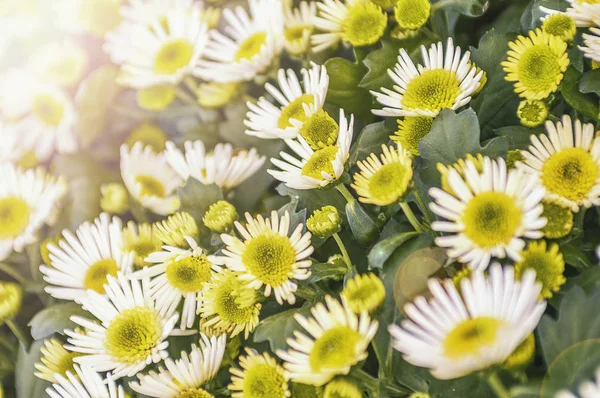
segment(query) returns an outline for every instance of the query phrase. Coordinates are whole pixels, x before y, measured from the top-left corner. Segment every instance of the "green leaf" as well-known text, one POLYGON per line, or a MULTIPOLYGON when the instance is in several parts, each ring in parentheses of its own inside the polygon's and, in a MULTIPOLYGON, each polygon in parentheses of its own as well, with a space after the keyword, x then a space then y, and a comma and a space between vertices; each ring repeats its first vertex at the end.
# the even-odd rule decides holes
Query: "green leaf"
POLYGON ((579 81, 578 86, 580 91, 585 94, 594 93, 600 95, 600 69, 595 69, 588 72, 584 73, 579 81))
POLYGON ((489 0, 439 0, 439 2, 434 4, 434 6, 439 3, 442 8, 452 10, 469 17, 479 17, 485 13, 489 6, 489 0))
POLYGON ((333 58, 328 60, 325 64, 329 77, 329 86, 327 96, 327 102, 345 110, 346 114, 352 113, 357 117, 364 117, 371 114, 371 109, 372 97, 368 90, 358 87, 361 81, 367 70, 367 69, 362 63, 358 64, 342 58, 333 58))
POLYGON ((28 325, 31 327, 31 335, 36 340, 41 339, 56 333, 60 333, 62 334, 65 329, 72 329, 77 325, 69 319, 74 315, 85 317, 89 317, 89 313, 83 310, 80 305, 73 303, 65 303, 63 304, 58 304, 47 307, 37 313, 30 321, 28 325))
POLYGON ((313 263, 310 269, 311 273, 310 277, 305 281, 308 283, 313 283, 321 281, 331 279, 341 281, 348 272, 347 266, 341 264, 329 263, 313 263))
POLYGON ((483 35, 480 40, 477 48, 472 47, 470 48, 472 61, 489 75, 492 71, 499 67, 499 65, 507 56, 508 46, 508 42, 514 39, 515 34, 511 33, 503 33, 491 28, 490 30, 483 35))
POLYGON ((41 354, 40 349, 43 345, 43 340, 34 341, 27 352, 23 346, 24 345, 19 345, 19 351, 17 359, 15 376, 16 396, 18 398, 38 398, 46 396, 44 391, 49 385, 49 383, 36 377, 34 374, 35 370, 34 364, 40 360, 41 354))
POLYGON ((397 234, 394 236, 379 241, 371 250, 368 255, 369 267, 372 268, 382 268, 387 259, 392 255, 395 250, 408 240, 420 234, 418 231, 411 231, 397 234))
POLYGON ((354 236, 361 246, 366 247, 378 237, 379 233, 378 229, 372 218, 368 215, 360 204, 355 200, 346 203, 346 214, 350 228, 354 236))
POLYGON ((568 264, 576 268, 580 269, 590 268, 592 264, 589 257, 580 247, 580 243, 571 242, 560 245, 560 250, 563 255, 566 264, 568 264))
POLYGON ((579 113, 598 121, 599 108, 598 103, 598 98, 592 95, 580 92, 578 86, 578 82, 582 75, 579 71, 577 71, 574 67, 570 66, 565 73, 563 80, 560 86, 560 90, 566 102, 579 113))
POLYGON ((301 328, 300 326, 293 317, 297 313, 307 316, 310 311, 310 306, 307 305, 301 308, 293 308, 268 317, 262 320, 258 325, 254 331, 253 337, 253 341, 257 343, 267 341, 269 342, 272 352, 276 352, 276 350, 282 350, 287 348, 286 338, 293 336, 293 331, 301 328))
POLYGON ((508 126, 497 129, 495 129, 494 132, 497 136, 506 137, 509 143, 510 149, 523 149, 527 148, 530 144, 530 138, 532 134, 536 135, 544 131, 544 127, 542 126, 533 129, 522 126, 508 126))
POLYGON ((381 145, 387 143, 392 132, 386 126, 384 121, 370 124, 364 127, 351 149, 348 164, 353 165, 359 160, 363 160, 372 153, 377 153, 381 151, 381 145))
POLYGON ((178 189, 178 195, 181 202, 180 210, 187 212, 197 220, 201 220, 210 205, 222 199, 223 197, 221 189, 214 184, 206 185, 202 183, 194 178, 189 178, 184 186, 178 189))
POLYGON ((327 205, 331 205, 337 208, 340 213, 344 213, 345 205, 345 201, 342 195, 335 189, 326 189, 298 190, 289 188, 282 183, 276 187, 276 191, 282 196, 288 196, 299 201, 300 207, 305 207, 309 216, 315 210, 327 205))

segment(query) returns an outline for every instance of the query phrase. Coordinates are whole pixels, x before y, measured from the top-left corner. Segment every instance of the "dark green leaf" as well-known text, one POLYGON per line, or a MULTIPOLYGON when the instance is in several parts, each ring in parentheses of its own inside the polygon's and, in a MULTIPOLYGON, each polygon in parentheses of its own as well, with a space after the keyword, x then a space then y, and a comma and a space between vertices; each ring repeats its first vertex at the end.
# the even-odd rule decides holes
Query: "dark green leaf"
POLYGON ((408 240, 420 234, 419 232, 415 231, 401 233, 378 242, 371 250, 368 255, 369 265, 370 268, 382 268, 387 259, 392 255, 395 250, 408 240))
POLYGON ((508 42, 514 39, 515 35, 511 33, 501 33, 494 29, 491 29, 482 36, 480 40, 477 48, 471 47, 471 58, 475 64, 488 73, 488 79, 490 73, 497 68, 502 61, 507 57, 506 53, 508 49, 508 42))
POLYGON ((589 256, 581 249, 579 244, 575 243, 569 243, 560 245, 560 250, 564 257, 565 263, 579 269, 583 269, 588 268, 592 266, 589 256))
POLYGON ((600 69, 594 69, 594 70, 587 72, 583 75, 579 81, 578 86, 580 91, 585 94, 594 93, 600 95, 600 69))
POLYGON ((530 138, 532 134, 538 134, 544 131, 544 127, 540 127, 533 129, 522 126, 507 126, 494 130, 494 132, 497 136, 504 137, 508 139, 510 149, 525 149, 529 146, 530 142, 530 138))
POLYGON ((381 151, 381 145, 387 143, 392 132, 386 126, 384 121, 376 123, 370 124, 364 127, 350 151, 349 164, 355 164, 357 160, 363 160, 372 153, 377 153, 381 151))
POLYGON ((313 283, 321 281, 330 279, 337 280, 342 280, 348 272, 348 268, 345 264, 329 263, 313 263, 310 269, 311 273, 310 277, 307 279, 307 283, 313 283))
POLYGON ((353 113, 356 117, 370 115, 371 109, 372 97, 368 90, 358 87, 361 81, 367 70, 367 69, 362 63, 358 64, 342 58, 333 58, 324 63, 330 78, 327 96, 327 102, 344 109, 347 114, 353 113))
POLYGON ((267 341, 269 342, 271 350, 274 352, 279 349, 286 349, 287 347, 286 338, 292 337, 294 330, 301 328, 294 318, 294 314, 299 314, 306 315, 310 312, 309 305, 301 308, 295 308, 281 312, 263 319, 255 329, 253 337, 253 341, 257 343, 267 341))
POLYGON ((439 4, 443 4, 443 9, 449 9, 470 17, 477 17, 483 15, 489 6, 490 0, 441 0, 439 4))
POLYGON ((578 86, 578 82, 581 77, 581 73, 571 66, 570 66, 565 73, 560 88, 560 90, 566 102, 579 113, 597 121, 599 112, 598 102, 598 98, 593 95, 580 92, 578 86))
POLYGON ((280 196, 288 196, 297 199, 299 202, 299 206, 306 208, 307 214, 311 214, 315 210, 327 205, 331 205, 337 208, 340 213, 344 213, 345 205, 345 201, 342 195, 335 189, 322 189, 302 190, 298 190, 287 187, 283 184, 278 185, 276 189, 280 196))
POLYGON ((367 246, 377 238, 379 233, 377 226, 370 216, 366 213, 362 206, 356 200, 346 203, 346 214, 350 228, 354 236, 361 246, 367 246))
POLYGON ((33 317, 29 323, 32 337, 36 340, 41 339, 56 333, 60 333, 62 334, 65 329, 72 329, 77 325, 69 319, 73 315, 85 317, 89 317, 89 313, 83 310, 80 305, 73 303, 65 303, 63 304, 58 304, 47 307, 40 311, 33 317))
POLYGON ((201 220, 210 205, 222 199, 223 198, 221 189, 214 184, 206 185, 202 183, 194 178, 189 178, 184 186, 178 189, 178 195, 181 202, 180 210, 187 212, 197 220, 201 220))

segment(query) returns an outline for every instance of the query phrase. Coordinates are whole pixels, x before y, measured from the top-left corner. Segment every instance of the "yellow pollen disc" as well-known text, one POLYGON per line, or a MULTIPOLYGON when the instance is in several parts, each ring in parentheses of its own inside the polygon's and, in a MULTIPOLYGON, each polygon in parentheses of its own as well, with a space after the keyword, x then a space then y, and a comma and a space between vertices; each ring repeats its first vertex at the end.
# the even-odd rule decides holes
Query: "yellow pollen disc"
POLYGON ((104 285, 107 283, 107 276, 110 275, 116 277, 119 269, 116 263, 113 259, 103 259, 91 265, 86 272, 84 280, 84 288, 89 289, 101 294, 105 293, 104 285))
POLYGON ((576 33, 576 20, 566 14, 561 13, 557 13, 552 15, 547 16, 542 25, 542 30, 546 33, 559 37, 565 41, 571 41, 574 37, 576 33))
POLYGON ((194 54, 194 47, 189 41, 182 39, 178 39, 164 44, 157 54, 154 61, 154 72, 158 74, 170 75, 175 73, 184 67, 188 66, 194 54))
POLYGON ((285 391, 283 387, 286 383, 284 376, 278 372, 275 368, 267 364, 259 364, 254 365, 244 372, 243 381, 243 394, 244 398, 281 398, 285 397, 285 391))
POLYGON ((298 25, 294 26, 288 27, 284 29, 284 36, 286 41, 291 42, 299 41, 304 39, 306 32, 310 33, 313 28, 309 25, 298 25))
POLYGON ((429 0, 399 0, 394 11, 396 19, 400 27, 404 29, 414 30, 419 28, 425 24, 429 18, 431 7, 429 0))
POLYGON ((567 148, 553 154, 542 166, 542 183, 548 191, 575 202, 585 199, 595 184, 600 175, 600 171, 590 153, 581 148, 567 148))
POLYGON ((380 168, 369 178, 368 185, 368 190, 371 197, 381 204, 390 204, 395 202, 406 193, 413 173, 400 163, 390 163, 384 165, 380 168))
POLYGON ((239 62, 243 60, 249 60, 256 55, 259 54, 262 48, 266 43, 267 39, 267 32, 257 32, 246 39, 241 43, 236 53, 235 57, 235 61, 239 62))
POLYGON ((166 109, 175 99, 176 95, 176 92, 174 87, 170 85, 158 85, 140 89, 137 92, 137 103, 141 108, 152 111, 158 111, 166 109))
POLYGON ((166 192, 164 185, 159 181, 153 177, 149 176, 140 175, 135 178, 135 182, 141 186, 140 192, 141 196, 149 196, 164 197, 166 192))
POLYGON ((64 105, 49 95, 43 94, 37 96, 33 99, 32 108, 32 112, 35 117, 47 125, 53 127, 57 127, 60 123, 64 114, 64 105))
POLYGON ((193 255, 172 262, 168 264, 165 272, 170 284, 183 292, 197 292, 201 290, 205 282, 207 282, 210 278, 211 263, 205 255, 193 255))
POLYGON ((346 17, 342 24, 342 31, 340 35, 343 40, 355 46, 364 46, 377 42, 384 32, 387 25, 387 16, 380 7, 374 4, 370 2, 359 2, 350 8, 346 17))
POLYGON ((562 255, 557 244, 552 244, 548 247, 544 240, 539 242, 531 242, 526 249, 521 254, 521 260, 514 264, 515 277, 521 279, 522 275, 529 269, 533 269, 536 273, 536 280, 541 283, 542 287, 540 297, 545 299, 553 297, 553 293, 559 292, 560 287, 567 281, 563 274, 565 263, 562 255))
POLYGON ((25 231, 30 219, 30 209, 26 202, 22 199, 15 197, 8 197, 0 199, 0 239, 9 239, 14 238, 20 235, 25 231))
POLYGON ((490 317, 478 317, 464 321, 458 325, 449 333, 444 342, 444 355, 452 359, 458 359, 469 356, 478 356, 483 348, 491 346, 497 343, 498 333, 499 329, 505 325, 502 320, 490 317))
POLYGON ((302 168, 302 175, 308 176, 317 180, 325 180, 320 172, 325 172, 331 176, 335 177, 332 163, 335 159, 338 149, 336 146, 330 146, 317 150, 308 160, 302 168))
POLYGON ((518 78, 525 88, 533 92, 543 92, 548 90, 553 91, 553 87, 557 84, 557 80, 562 77, 561 65, 557 56, 549 45, 543 44, 538 44, 528 48, 521 56, 517 68, 518 78))
POLYGON ((398 142, 405 148, 410 151, 413 155, 420 156, 418 145, 421 139, 430 132, 434 119, 431 117, 421 117, 417 116, 415 117, 406 117, 402 120, 398 120, 398 129, 393 136, 389 136, 393 141, 398 142))
POLYGON ((16 163, 18 166, 24 169, 29 169, 34 167, 38 164, 38 160, 36 154, 33 150, 26 150, 21 156, 16 163))
POLYGON ((439 111, 445 108, 451 108, 460 94, 460 83, 454 73, 444 69, 426 70, 420 75, 413 78, 408 84, 405 92, 401 101, 401 105, 406 108, 413 109, 420 109, 434 111, 439 111))
POLYGON ((307 119, 300 129, 300 135, 305 139, 312 149, 316 150, 334 145, 338 137, 339 131, 339 126, 332 117, 323 110, 320 110, 307 119))
POLYGON ((146 360, 158 343, 162 332, 159 315, 152 309, 147 307, 136 307, 131 309, 127 309, 119 313, 111 322, 106 331, 105 346, 109 355, 115 360, 121 363, 134 364, 146 360))
POLYGON ((278 120, 278 128, 284 129, 293 125, 290 123, 290 119, 294 119, 302 122, 306 121, 307 117, 303 108, 303 104, 309 105, 314 103, 314 96, 311 94, 303 94, 287 105, 282 111, 278 120))
POLYGON ((200 388, 196 388, 198 389, 193 389, 184 391, 173 397, 176 398, 213 398, 214 396, 208 392, 200 388))
POLYGON ((469 201, 462 217, 464 225, 464 232, 466 236, 480 247, 487 248, 509 243, 514 236, 521 224, 522 216, 521 209, 515 205, 514 199, 503 193, 497 192, 485 192, 477 195, 469 201))
POLYGON ((313 347, 309 355, 309 362, 311 367, 314 372, 318 372, 322 369, 338 369, 353 365, 357 360, 356 348, 361 338, 360 334, 356 331, 346 326, 340 325, 328 330, 320 337, 316 339, 313 347))
POLYGON ((215 308, 215 312, 221 319, 227 323, 231 323, 241 325, 251 322, 255 317, 256 307, 254 302, 243 302, 243 290, 248 288, 244 287, 236 276, 234 275, 227 279, 216 288, 214 304, 215 308))
POLYGON ((244 251, 242 255, 242 261, 245 266, 257 279, 266 284, 273 286, 279 286, 288 280, 292 272, 296 254, 295 250, 288 237, 273 233, 273 234, 260 235, 246 242, 244 251))

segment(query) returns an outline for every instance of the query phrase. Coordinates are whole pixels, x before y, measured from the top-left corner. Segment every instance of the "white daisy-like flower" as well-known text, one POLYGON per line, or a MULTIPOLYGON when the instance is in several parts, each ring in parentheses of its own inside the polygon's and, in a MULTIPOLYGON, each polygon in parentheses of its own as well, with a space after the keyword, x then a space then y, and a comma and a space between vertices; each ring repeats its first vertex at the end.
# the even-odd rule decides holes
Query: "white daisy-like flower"
POLYGON ((154 264, 134 273, 131 277, 136 279, 151 278, 150 287, 150 293, 155 302, 160 315, 164 316, 175 311, 183 298, 184 302, 180 322, 180 326, 182 330, 192 327, 196 317, 198 294, 210 278, 212 270, 219 271, 220 267, 213 265, 210 257, 197 244, 191 237, 185 237, 191 249, 185 250, 170 246, 163 246, 164 251, 155 252, 146 257, 145 262, 154 264))
POLYGON ((20 70, 9 70, 0 81, 0 113, 5 121, 11 124, 18 134, 34 137, 42 137, 45 142, 51 137, 53 148, 60 152, 74 152, 77 148, 77 143, 75 131, 76 114, 72 101, 65 92, 55 85, 43 83, 32 75, 20 70))
POLYGON ((89 56, 84 48, 69 40, 62 40, 64 41, 51 42, 38 49, 32 56, 29 62, 29 67, 31 71, 43 81, 52 84, 59 85, 65 87, 72 87, 80 81, 88 66, 89 62, 89 56))
POLYGON ((600 29, 592 26, 589 30, 589 33, 585 33, 582 35, 584 44, 583 46, 579 46, 579 48, 583 53, 585 57, 594 61, 600 62, 600 29))
POLYGON ((54 137, 51 135, 45 135, 42 133, 34 133, 30 132, 26 133, 16 130, 11 124, 3 124, 0 120, 0 137, 2 137, 2 145, 0 145, 0 162, 10 162, 25 169, 31 168, 39 164, 48 160, 52 155, 54 151, 54 137))
POLYGON ((99 374, 90 367, 86 366, 79 366, 75 365, 75 375, 70 371, 66 373, 66 377, 61 375, 56 376, 57 382, 50 387, 46 389, 46 393, 52 398, 125 398, 126 396, 122 386, 117 386, 108 374, 108 379, 103 379, 99 374))
POLYGON ((594 381, 588 381, 584 382, 579 386, 577 395, 571 392, 565 390, 561 391, 555 395, 555 398, 595 398, 600 397, 600 367, 596 372, 594 381))
POLYGON ((535 176, 526 174, 523 170, 507 169, 505 162, 500 158, 494 161, 485 156, 480 173, 472 160, 466 160, 462 176, 455 168, 450 168, 447 175, 448 191, 432 187, 428 192, 435 201, 429 205, 433 212, 448 221, 434 221, 431 227, 436 231, 448 233, 448 235, 436 238, 435 242, 438 246, 448 248, 448 256, 468 264, 472 269, 483 270, 487 268, 492 257, 503 258, 507 256, 516 261, 520 260, 520 253, 525 245, 523 238, 538 239, 543 236, 542 229, 548 221, 541 216, 543 209, 541 202, 546 192, 535 176))
POLYGON ((284 7, 284 45, 287 52, 292 55, 299 55, 307 52, 309 48, 311 35, 315 27, 315 19, 317 12, 317 3, 313 2, 301 1, 298 8, 284 7))
POLYGON ((167 142, 164 154, 167 162, 184 181, 192 177, 205 184, 214 184, 225 189, 235 188, 258 171, 265 161, 265 157, 258 154, 255 148, 249 150, 243 149, 234 149, 231 144, 217 144, 213 150, 207 153, 204 143, 200 140, 192 141, 185 141, 185 153, 177 148, 173 142, 167 142))
POLYGON ((227 247, 222 250, 222 256, 215 256, 214 261, 240 273, 239 278, 243 281, 248 281, 248 286, 257 290, 265 288, 264 292, 265 296, 270 296, 272 291, 279 305, 288 300, 292 305, 295 301, 294 293, 297 289, 296 280, 306 280, 310 275, 310 269, 312 262, 309 258, 314 249, 311 244, 311 234, 307 232, 303 234, 304 225, 300 223, 294 230, 290 232, 290 216, 287 210, 281 218, 274 210, 269 218, 263 218, 260 214, 254 218, 246 212, 246 226, 236 221, 235 226, 243 240, 228 234, 222 234, 221 238, 227 247))
POLYGON ((91 290, 104 295, 108 276, 116 276, 119 271, 128 276, 132 269, 134 253, 122 253, 122 221, 116 217, 111 220, 108 214, 102 213, 93 223, 85 222, 78 227, 74 234, 67 230, 63 230, 63 238, 59 241, 57 246, 53 244, 48 245, 49 255, 51 266, 41 265, 40 270, 44 275, 44 280, 50 285, 45 288, 46 292, 58 299, 73 300, 79 303, 87 295, 87 291, 91 290))
POLYGON ((428 50, 424 45, 421 49, 424 65, 415 65, 405 49, 401 49, 398 61, 393 70, 388 68, 388 73, 394 82, 393 90, 382 88, 382 92, 370 91, 384 107, 380 110, 372 110, 375 115, 396 117, 405 116, 436 116, 443 109, 447 108, 455 110, 469 103, 472 95, 479 87, 484 71, 477 72, 477 67, 470 62, 470 52, 466 51, 461 57, 461 48, 453 45, 453 40, 449 37, 444 55, 442 41, 432 45, 428 50))
POLYGON ((159 215, 166 215, 171 214, 179 208, 180 204, 176 190, 184 183, 178 175, 169 165, 164 154, 156 154, 151 147, 138 142, 131 148, 124 144, 121 147, 121 162, 120 166, 122 178, 131 196, 144 207, 159 215))
POLYGON ((281 0, 248 0, 250 14, 240 5, 233 10, 227 9, 223 10, 223 16, 226 22, 225 35, 217 31, 211 31, 211 38, 205 52, 210 61, 201 61, 198 68, 194 72, 196 76, 206 80, 224 83, 250 80, 263 73, 276 62, 283 46, 283 12, 281 0))
POLYGON ((576 213, 580 207, 589 207, 593 205, 600 205, 600 138, 596 137, 594 125, 590 123, 583 124, 578 120, 572 121, 568 115, 564 115, 561 120, 555 124, 549 121, 545 124, 547 134, 531 135, 531 144, 527 151, 522 149, 521 154, 525 159, 516 165, 527 173, 537 176, 546 190, 546 198, 569 208, 576 213))
MULTIPOLYGON (((566 0, 570 5, 565 12, 566 14, 575 19, 577 27, 588 27, 597 26, 600 21, 600 3, 596 0, 566 0)), ((558 11, 546 9, 544 10, 540 7, 544 11, 558 12, 558 11)))
POLYGON ((57 178, 48 174, 42 169, 24 171, 10 163, 2 163, 0 167, 0 260, 7 258, 13 251, 20 252, 28 245, 36 242, 38 233, 44 224, 52 224, 61 201, 67 189, 66 182, 61 178, 57 178))
POLYGON ((75 362, 83 366, 89 366, 99 372, 112 371, 111 379, 133 376, 150 364, 160 362, 168 357, 166 338, 169 336, 178 318, 178 313, 160 316, 150 295, 149 278, 141 281, 128 279, 120 273, 117 279, 109 275, 105 295, 92 291, 80 299, 83 307, 101 322, 100 323, 77 316, 71 316, 72 321, 86 329, 82 332, 66 330, 69 344, 64 346, 69 350, 86 354, 75 358, 75 362))
POLYGON ((429 301, 421 295, 405 306, 406 320, 401 322, 401 327, 391 324, 389 331, 393 338, 393 347, 402 353, 406 361, 414 365, 429 368, 433 376, 439 379, 454 379, 504 362, 524 339, 534 331, 546 307, 546 302, 539 299, 541 285, 535 282, 535 272, 530 270, 525 273, 520 281, 515 280, 513 267, 505 267, 495 264, 490 267, 489 277, 485 277, 483 272, 476 272, 469 278, 461 280, 460 293, 450 278, 441 282, 436 279, 429 279, 429 287, 432 297, 429 301))
POLYGON ((290 347, 289 351, 278 350, 277 354, 284 362, 284 368, 294 382, 320 386, 328 382, 337 375, 344 375, 348 374, 352 366, 368 357, 367 348, 377 331, 379 322, 371 319, 366 310, 358 315, 351 310, 343 298, 341 303, 329 296, 325 296, 326 306, 321 303, 316 304, 311 310, 312 317, 308 318, 300 314, 295 314, 294 319, 310 334, 307 335, 297 330, 294 331, 294 338, 288 338, 287 343, 290 347))
POLYGON ((132 24, 124 21, 124 26, 112 33, 107 34, 107 42, 105 49, 109 54, 114 53, 113 59, 122 63, 122 75, 118 82, 125 85, 136 88, 143 88, 163 84, 177 84, 187 75, 189 75, 202 56, 208 41, 208 29, 201 17, 202 9, 200 5, 186 6, 175 6, 166 13, 163 20, 157 18, 152 20, 150 26, 143 24, 132 24))
POLYGON ((200 347, 193 345, 190 353, 182 352, 180 359, 174 360, 170 358, 164 361, 166 369, 161 367, 158 372, 151 372, 146 375, 138 375, 139 382, 130 382, 130 387, 135 391, 150 397, 165 398, 191 397, 198 398, 209 398, 214 397, 203 388, 207 382, 214 378, 218 371, 226 348, 226 335, 214 336, 210 338, 201 333, 200 347))
POLYGON ((277 180, 284 182, 286 186, 296 189, 311 189, 323 187, 338 179, 343 173, 349 153, 353 132, 354 116, 350 115, 350 122, 346 119, 343 109, 340 109, 339 126, 322 110, 310 116, 308 121, 302 127, 307 130, 307 134, 302 134, 296 139, 287 139, 286 143, 300 158, 300 160, 284 152, 280 153, 282 160, 271 158, 271 162, 281 170, 267 170, 277 180), (315 150, 303 136, 311 136, 312 141, 320 146, 315 150), (331 143, 332 137, 335 142, 331 143), (311 119, 315 122, 313 126, 311 119))
POLYGON ((308 118, 307 114, 315 113, 323 107, 326 98, 329 82, 329 78, 325 66, 320 66, 313 63, 310 70, 302 69, 303 84, 302 87, 296 75, 292 69, 278 71, 277 78, 279 85, 279 90, 269 83, 265 84, 265 90, 274 97, 277 104, 273 104, 264 97, 260 97, 257 103, 247 102, 249 110, 243 123, 248 127, 246 134, 263 138, 272 139, 279 138, 283 139, 290 138, 296 138, 302 125, 308 118), (303 108, 307 106, 307 111, 303 108))

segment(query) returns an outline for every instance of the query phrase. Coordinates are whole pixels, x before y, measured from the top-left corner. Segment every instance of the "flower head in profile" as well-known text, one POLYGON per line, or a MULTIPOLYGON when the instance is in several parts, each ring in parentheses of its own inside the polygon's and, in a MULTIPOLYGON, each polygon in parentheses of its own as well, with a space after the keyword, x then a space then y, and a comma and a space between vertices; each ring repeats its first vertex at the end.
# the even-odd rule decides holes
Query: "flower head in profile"
POLYGON ((309 50, 310 38, 315 28, 314 24, 317 11, 317 2, 300 1, 298 8, 288 7, 284 7, 284 46, 287 52, 295 57, 305 53, 309 50))
POLYGON ((583 46, 579 46, 579 48, 583 53, 585 57, 593 61, 600 62, 600 29, 595 27, 589 28, 589 32, 582 35, 583 39, 583 46))
POLYGON ((515 271, 515 277, 518 279, 530 269, 536 271, 536 279, 542 286, 540 297, 547 299, 551 298, 553 294, 559 291, 561 287, 567 280, 564 276, 565 262, 557 244, 554 243, 549 245, 544 240, 536 242, 531 242, 521 254, 521 260, 515 263, 514 267, 515 271))
POLYGON ((156 228, 154 233, 164 244, 175 247, 181 248, 188 247, 188 237, 195 241, 199 239, 200 233, 196 220, 187 212, 178 212, 171 215, 165 219, 157 222, 154 224, 156 228))
POLYGON ((82 355, 76 352, 71 352, 65 349, 62 342, 55 338, 54 338, 44 340, 44 346, 40 350, 42 355, 40 359, 41 363, 34 364, 37 371, 35 374, 38 378, 54 383, 58 382, 57 378, 57 374, 64 377, 67 377, 67 372, 75 373, 75 364, 73 358, 82 355))
POLYGON ((48 396, 52 398, 98 397, 99 398, 126 398, 125 392, 122 386, 116 384, 109 373, 106 380, 90 366, 82 366, 74 365, 74 371, 67 371, 65 375, 56 374, 56 380, 52 386, 46 389, 48 396))
POLYGON ((372 273, 366 274, 359 274, 348 280, 341 294, 344 298, 349 308, 354 312, 358 314, 364 311, 371 313, 378 309, 384 302, 386 295, 385 288, 382 280, 372 273))
POLYGON ((162 246, 162 242, 156 234, 157 228, 156 224, 149 224, 147 223, 137 224, 131 220, 122 231, 122 253, 128 253, 132 252, 134 256, 133 263, 135 269, 141 269, 152 264, 144 260, 152 253, 160 251, 162 246))
POLYGON ((396 117, 405 116, 425 116, 434 117, 443 109, 447 108, 455 110, 469 103, 473 94, 479 87, 484 71, 477 71, 477 67, 470 62, 470 52, 466 51, 461 57, 461 48, 454 46, 452 38, 448 38, 445 53, 442 42, 433 45, 428 49, 422 45, 421 50, 424 65, 415 66, 405 49, 401 49, 398 61, 393 70, 389 68, 388 73, 394 83, 393 90, 382 88, 382 92, 370 91, 384 107, 380 110, 372 110, 375 115, 396 117))
POLYGON ((503 268, 498 264, 493 264, 487 278, 483 272, 474 272, 470 278, 464 278, 460 284, 460 293, 451 280, 439 281, 435 279, 429 279, 429 289, 433 296, 429 301, 421 295, 405 306, 406 319, 400 326, 390 325, 389 331, 393 338, 393 347, 402 353, 405 360, 412 365, 429 368, 433 376, 439 379, 454 379, 503 363, 511 354, 535 329, 546 307, 546 302, 539 299, 541 285, 535 282, 535 272, 529 271, 524 274, 521 281, 516 281, 512 267, 507 266, 503 268))
POLYGON ((286 398, 291 396, 288 387, 288 375, 280 365, 267 353, 260 354, 254 350, 246 348, 246 355, 240 356, 239 361, 240 368, 234 367, 230 368, 231 378, 231 384, 227 387, 232 393, 232 398, 257 398, 265 396, 265 392, 268 392, 270 398, 286 398))
POLYGON ((413 155, 418 156, 420 155, 418 146, 421 139, 427 135, 431 130, 433 124, 434 118, 426 116, 412 116, 410 117, 406 117, 401 120, 398 120, 398 128, 394 135, 390 136, 390 139, 400 144, 413 155))
POLYGON ((4 281, 0 281, 0 324, 13 319, 19 312, 22 306, 23 292, 22 287, 16 283, 4 281))

